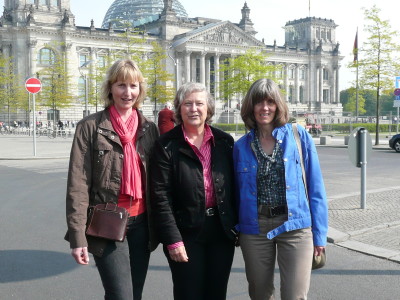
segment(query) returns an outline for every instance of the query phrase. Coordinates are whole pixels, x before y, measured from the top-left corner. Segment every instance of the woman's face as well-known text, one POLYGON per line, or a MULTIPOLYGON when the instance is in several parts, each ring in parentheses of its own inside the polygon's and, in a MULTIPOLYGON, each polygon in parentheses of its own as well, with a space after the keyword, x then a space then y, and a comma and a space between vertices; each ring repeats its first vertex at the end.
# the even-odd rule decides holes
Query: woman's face
POLYGON ((111 86, 111 92, 114 104, 116 108, 119 112, 123 112, 131 109, 137 100, 140 92, 140 86, 138 81, 134 81, 128 80, 124 81, 118 80, 111 86))
POLYGON ((199 127, 204 126, 207 116, 207 95, 205 91, 201 92, 194 92, 185 97, 182 103, 180 110, 183 123, 185 127, 199 127))
POLYGON ((254 106, 253 113, 258 127, 261 127, 267 125, 272 125, 274 121, 275 117, 275 113, 277 108, 276 102, 272 99, 263 99, 265 100, 261 101, 254 106))

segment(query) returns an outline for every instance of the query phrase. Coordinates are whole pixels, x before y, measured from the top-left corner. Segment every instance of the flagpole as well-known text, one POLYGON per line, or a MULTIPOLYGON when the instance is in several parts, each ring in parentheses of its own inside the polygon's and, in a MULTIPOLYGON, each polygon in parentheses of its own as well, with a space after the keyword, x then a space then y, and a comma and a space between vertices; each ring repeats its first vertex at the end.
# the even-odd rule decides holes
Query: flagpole
POLYGON ((356 40, 355 51, 356 51, 355 55, 356 59, 356 118, 355 122, 358 123, 359 109, 359 73, 358 54, 358 28, 357 26, 356 40))

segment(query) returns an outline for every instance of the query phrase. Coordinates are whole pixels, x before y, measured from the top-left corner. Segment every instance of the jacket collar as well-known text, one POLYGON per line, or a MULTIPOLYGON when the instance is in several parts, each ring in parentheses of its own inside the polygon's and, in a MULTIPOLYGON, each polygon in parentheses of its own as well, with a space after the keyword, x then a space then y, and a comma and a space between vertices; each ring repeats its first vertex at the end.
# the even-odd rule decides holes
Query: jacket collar
MULTIPOLYGON (((102 112, 99 123, 99 127, 110 131, 115 132, 115 130, 113 129, 110 117, 109 109, 107 108, 102 111, 102 112)), ((144 133, 143 129, 149 121, 147 120, 139 110, 137 110, 138 114, 139 121, 138 128, 138 137, 142 136, 144 133)))

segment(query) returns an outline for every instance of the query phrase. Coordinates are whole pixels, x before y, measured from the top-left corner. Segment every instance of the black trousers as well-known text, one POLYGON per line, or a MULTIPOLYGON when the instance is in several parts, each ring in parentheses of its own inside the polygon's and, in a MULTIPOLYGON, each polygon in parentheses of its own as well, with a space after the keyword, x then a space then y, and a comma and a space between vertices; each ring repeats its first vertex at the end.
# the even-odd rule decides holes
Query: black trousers
POLYGON ((134 217, 129 218, 126 238, 124 242, 110 242, 106 248, 102 257, 93 256, 100 275, 105 292, 105 300, 138 300, 142 299, 142 293, 148 268, 150 253, 148 246, 149 238, 147 218, 145 213, 136 218, 134 217))
POLYGON ((234 255, 234 241, 227 238, 217 215, 209 217, 206 217, 204 225, 201 231, 194 231, 182 232, 183 240, 189 260, 188 262, 176 262, 171 260, 166 246, 164 246, 164 252, 167 258, 172 273, 174 300, 222 300, 226 299, 227 286, 234 255))

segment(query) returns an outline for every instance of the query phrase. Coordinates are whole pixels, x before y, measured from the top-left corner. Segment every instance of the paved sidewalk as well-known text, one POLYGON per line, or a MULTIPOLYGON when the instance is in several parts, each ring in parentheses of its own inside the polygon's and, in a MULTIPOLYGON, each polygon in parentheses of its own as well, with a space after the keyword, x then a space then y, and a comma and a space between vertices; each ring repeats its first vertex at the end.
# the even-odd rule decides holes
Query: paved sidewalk
MULTIPOLYGON (((344 196, 337 198, 329 198, 329 219, 330 225, 328 233, 328 241, 347 248, 360 252, 394 261, 400 263, 400 218, 398 213, 398 209, 400 205, 400 184, 398 189, 385 189, 374 191, 369 191, 367 195, 368 199, 367 209, 360 209, 360 194, 344 196)), ((50 139, 46 137, 41 137, 36 140, 36 156, 33 155, 33 138, 25 136, 0 136, 0 161, 5 160, 53 159, 68 158, 72 140, 72 138, 62 138, 50 139)), ((320 145, 320 139, 316 137, 315 142, 317 147, 347 147, 344 143, 344 137, 333 137, 328 145, 320 145)), ((374 149, 389 149, 388 140, 380 141, 380 146, 373 146, 374 149)))

